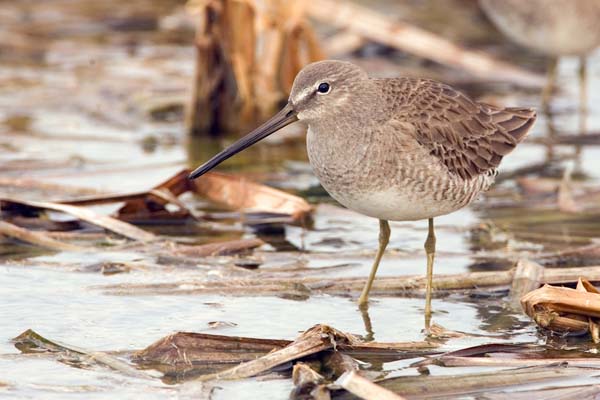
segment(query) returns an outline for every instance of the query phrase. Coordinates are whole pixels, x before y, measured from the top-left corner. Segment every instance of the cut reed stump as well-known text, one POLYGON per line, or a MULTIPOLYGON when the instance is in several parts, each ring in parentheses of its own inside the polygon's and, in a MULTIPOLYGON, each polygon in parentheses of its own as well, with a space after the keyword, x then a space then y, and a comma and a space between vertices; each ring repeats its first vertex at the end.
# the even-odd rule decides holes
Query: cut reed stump
POLYGON ((512 309, 521 309, 520 302, 521 297, 538 288, 542 281, 544 274, 544 267, 530 260, 523 259, 518 261, 515 270, 511 287, 510 294, 511 297, 510 301, 512 309))
POLYGON ((225 132, 246 129, 271 115, 288 94, 295 76, 304 65, 324 57, 312 28, 304 16, 305 1, 271 0, 262 1, 250 0, 188 0, 188 9, 196 16, 198 23, 195 42, 196 52, 196 65, 186 117, 186 126, 189 134, 195 136, 209 135, 216 136, 225 132))

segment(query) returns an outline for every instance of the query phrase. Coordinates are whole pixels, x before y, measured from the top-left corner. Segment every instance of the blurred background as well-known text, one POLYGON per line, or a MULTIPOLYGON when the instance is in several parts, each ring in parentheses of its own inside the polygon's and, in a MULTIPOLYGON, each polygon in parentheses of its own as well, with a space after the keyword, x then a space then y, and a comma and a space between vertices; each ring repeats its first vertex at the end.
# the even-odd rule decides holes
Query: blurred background
MULTIPOLYGON (((296 72, 306 63, 325 58, 347 59, 362 65, 373 76, 427 76, 454 85, 479 100, 502 105, 541 106, 549 56, 515 44, 497 31, 475 1, 455 0, 444 2, 434 0, 357 2, 200 1, 172 1, 112 3, 79 1, 1 2, 2 120, 3 171, 28 170, 51 179, 60 168, 72 168, 78 172, 71 178, 110 189, 156 181, 157 172, 173 163, 196 165, 231 140, 274 113, 287 96, 296 72), (129 173, 140 170, 134 180, 115 178, 107 167, 127 164, 129 173), (390 31, 395 28, 420 30, 407 39, 390 31), (98 173, 92 181, 79 172, 90 169, 98 173), (474 52, 483 53, 483 60, 466 60, 474 52)), ((541 142, 546 134, 579 133, 577 57, 565 57, 559 67, 559 80, 547 114, 541 113, 532 142, 541 142)), ((271 139, 275 144, 255 147, 228 162, 224 168, 253 174, 289 171, 294 161, 306 161, 302 128, 296 127, 271 139)), ((535 150, 527 158, 532 161, 546 152, 553 154, 555 149, 535 150)), ((595 89, 589 87, 589 104, 594 104, 595 89)), ((590 113, 588 126, 594 130, 594 112, 590 113)), ((589 83, 594 85, 593 59, 589 83)), ((301 182, 299 189, 306 189, 307 182, 301 182)), ((518 154, 510 160, 517 164, 518 154)))
MULTIPOLYGON (((594 50, 554 53, 519 43, 476 0, 325 0, 303 1, 265 0, 72 0, 18 1, 0 0, 0 196, 34 201, 54 201, 101 195, 147 191, 186 168, 193 168, 277 111, 287 98, 296 73, 309 62, 330 58, 354 61, 376 77, 415 76, 445 81, 480 101, 503 106, 536 107, 539 118, 529 138, 503 161, 497 183, 487 195, 467 209, 439 219, 437 273, 508 270, 519 257, 529 257, 548 266, 591 266, 598 262, 597 239, 600 235, 599 56, 594 50)), ((25 246, 5 237, 0 241, 1 321, 0 354, 17 352, 8 340, 28 328, 37 328, 53 338, 106 350, 141 348, 168 333, 179 330, 205 331, 210 320, 232 321, 223 333, 288 339, 317 322, 327 322, 340 329, 390 341, 419 339, 423 299, 407 297, 384 298, 371 307, 367 325, 350 298, 320 295, 292 299, 277 297, 229 297, 214 293, 189 296, 107 294, 103 285, 178 282, 188 279, 237 277, 244 266, 260 266, 260 271, 300 268, 315 276, 366 276, 377 242, 377 222, 342 209, 321 189, 306 160, 305 127, 295 124, 224 163, 218 170, 259 182, 304 199, 314 207, 311 218, 300 221, 265 212, 247 215, 209 198, 186 193, 172 202, 191 212, 183 218, 122 218, 149 232, 183 243, 198 245, 259 238, 265 243, 249 256, 200 259, 185 268, 136 250, 111 249, 120 240, 78 236, 75 242, 106 246, 106 251, 87 254, 25 246), (102 267, 133 263, 151 263, 154 268, 127 268, 105 275, 102 267)), ((0 358, 1 379, 10 382, 17 396, 60 397, 61 390, 71 390, 77 395, 128 396, 142 389, 152 398, 174 393, 181 389, 159 383, 148 385, 98 371, 91 373, 44 360, 0 358), (40 371, 37 377, 30 377, 32 368, 40 371)), ((495 298, 456 294, 434 302, 434 321, 453 329, 485 336, 481 339, 457 339, 449 348, 490 340, 538 342, 535 327, 527 317, 501 306, 495 298)), ((380 275, 422 274, 426 270, 422 245, 426 232, 426 222, 394 223, 388 256, 383 260, 380 275)), ((290 381, 228 383, 219 398, 250 393, 261 398, 280 398, 290 390, 290 381)), ((22 212, 10 222, 31 230, 70 231, 99 234, 103 229, 73 224, 73 217, 48 216, 55 225, 26 220, 22 212)), ((98 213, 116 213, 122 204, 95 204, 98 213)), ((377 366, 384 371, 400 371, 407 365, 393 363, 377 366)), ((76 236, 54 234, 53 238, 70 240, 76 236)), ((583 22, 579 42, 586 40, 583 22)))

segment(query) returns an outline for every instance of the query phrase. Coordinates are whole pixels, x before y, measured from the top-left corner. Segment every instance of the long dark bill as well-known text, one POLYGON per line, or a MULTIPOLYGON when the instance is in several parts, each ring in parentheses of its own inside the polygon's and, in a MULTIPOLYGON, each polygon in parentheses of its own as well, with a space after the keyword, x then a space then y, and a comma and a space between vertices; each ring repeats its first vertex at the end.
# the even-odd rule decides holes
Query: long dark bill
POLYGON ((199 177, 234 155, 282 128, 298 120, 292 105, 289 102, 285 107, 274 116, 263 124, 222 151, 200 166, 189 175, 189 179, 194 179, 199 177))

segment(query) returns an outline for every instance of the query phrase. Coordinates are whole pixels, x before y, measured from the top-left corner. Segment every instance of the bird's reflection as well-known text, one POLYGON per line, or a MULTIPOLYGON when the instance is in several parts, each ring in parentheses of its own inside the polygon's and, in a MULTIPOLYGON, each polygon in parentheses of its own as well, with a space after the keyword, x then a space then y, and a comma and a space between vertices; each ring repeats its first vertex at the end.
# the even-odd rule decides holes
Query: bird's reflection
POLYGON ((371 318, 369 314, 369 307, 368 303, 366 303, 358 306, 359 311, 360 311, 363 322, 365 333, 364 339, 367 343, 375 340, 374 332, 373 330, 371 318))

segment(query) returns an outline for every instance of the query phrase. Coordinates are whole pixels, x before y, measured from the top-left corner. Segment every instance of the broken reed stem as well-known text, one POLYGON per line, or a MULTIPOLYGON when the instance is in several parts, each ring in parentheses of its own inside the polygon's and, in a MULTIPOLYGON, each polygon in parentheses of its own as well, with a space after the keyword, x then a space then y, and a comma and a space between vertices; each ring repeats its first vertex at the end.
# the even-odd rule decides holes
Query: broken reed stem
MULTIPOLYGON (((102 286, 111 294, 124 295, 157 294, 171 295, 218 293, 226 293, 234 295, 280 295, 290 293, 309 295, 313 293, 322 293, 336 295, 352 295, 360 292, 364 284, 364 278, 358 277, 331 279, 320 277, 298 278, 287 278, 283 279, 266 276, 254 279, 233 279, 225 281, 185 281, 186 289, 180 289, 182 283, 154 284, 127 284, 102 286)), ((465 290, 489 287, 506 287, 512 284, 515 272, 513 269, 508 271, 478 272, 450 275, 434 275, 433 289, 437 291, 452 290, 465 290)), ((380 296, 401 295, 407 292, 425 290, 426 280, 425 276, 419 276, 381 277, 374 281, 372 293, 380 296)), ((600 281, 600 266, 552 269, 546 267, 539 283, 544 284, 560 284, 577 282, 580 277, 585 277, 591 281, 600 281)))
POLYGON ((510 302, 513 309, 521 310, 520 300, 522 296, 539 287, 544 274, 544 267, 530 260, 519 260, 516 266, 511 288, 510 293, 511 298, 510 302))
POLYGON ((284 348, 274 351, 254 360, 240 364, 234 367, 218 373, 200 376, 198 379, 202 381, 216 379, 239 379, 251 377, 270 370, 276 366, 294 360, 332 348, 336 346, 338 340, 348 342, 346 335, 327 326, 322 325, 318 325, 303 333, 299 338, 284 348))
POLYGON ((344 374, 335 382, 351 393, 365 400, 405 400, 405 398, 395 393, 376 384, 361 376, 355 371, 351 371, 344 374))
POLYGON ((600 360, 591 357, 583 358, 524 358, 492 357, 488 356, 482 357, 465 357, 443 356, 435 361, 445 367, 522 367, 545 366, 555 366, 561 363, 568 363, 569 366, 574 367, 600 368, 600 360))
POLYGON ((58 211, 74 216, 80 219, 113 232, 134 240, 142 242, 151 242, 157 237, 150 232, 141 229, 133 225, 109 216, 98 213, 90 209, 73 205, 60 203, 16 199, 5 197, 0 198, 0 205, 8 205, 10 204, 22 207, 29 207, 38 209, 58 211))
POLYGON ((79 252, 88 250, 82 247, 71 244, 58 241, 49 236, 44 232, 31 231, 5 221, 0 221, 0 234, 9 237, 34 245, 53 250, 64 251, 74 251, 79 252))
POLYGON ((215 122, 214 110, 216 106, 214 101, 212 101, 214 93, 218 92, 221 83, 224 78, 220 58, 220 54, 216 40, 216 32, 214 26, 215 12, 208 4, 199 19, 195 40, 196 54, 195 69, 191 87, 191 92, 187 106, 185 119, 186 129, 190 135, 198 135, 205 132, 210 132, 214 130, 215 122))
MULTIPOLYGON (((557 366, 553 367, 541 367, 523 368, 463 375, 439 376, 412 376, 392 378, 376 382, 380 385, 395 392, 400 392, 411 398, 444 398, 496 388, 535 383, 545 381, 556 381, 577 376, 589 376, 597 373, 596 369, 557 366)), ((339 398, 344 400, 350 397, 340 396, 339 398)))

